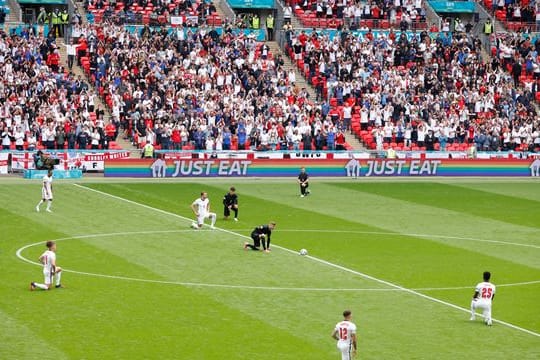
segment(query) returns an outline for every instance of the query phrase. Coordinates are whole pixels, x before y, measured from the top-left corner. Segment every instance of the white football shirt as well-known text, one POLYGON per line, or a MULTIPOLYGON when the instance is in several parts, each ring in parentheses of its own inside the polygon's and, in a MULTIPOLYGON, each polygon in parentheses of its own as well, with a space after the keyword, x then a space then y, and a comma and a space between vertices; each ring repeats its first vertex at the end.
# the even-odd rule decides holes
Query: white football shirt
POLYGON ((56 256, 55 252, 48 250, 43 253, 41 257, 43 265, 44 265, 44 272, 52 272, 52 267, 55 262, 56 258, 56 256))
POLYGON ((193 205, 197 207, 198 210, 197 211, 199 215, 202 215, 207 213, 207 211, 209 204, 209 199, 207 198, 203 200, 202 198, 197 198, 193 203, 193 205))
POLYGON ((43 190, 50 194, 51 193, 52 177, 53 176, 49 177, 48 175, 45 175, 43 178, 43 190))
POLYGON ((495 294, 496 289, 495 285, 489 282, 482 282, 478 284, 477 283, 475 290, 475 291, 479 293, 479 299, 491 302, 492 299, 495 294))
POLYGON ((337 332, 339 339, 340 342, 343 342, 347 344, 351 344, 353 334, 356 334, 356 326, 354 323, 344 320, 346 321, 342 321, 336 325, 335 329, 337 332))

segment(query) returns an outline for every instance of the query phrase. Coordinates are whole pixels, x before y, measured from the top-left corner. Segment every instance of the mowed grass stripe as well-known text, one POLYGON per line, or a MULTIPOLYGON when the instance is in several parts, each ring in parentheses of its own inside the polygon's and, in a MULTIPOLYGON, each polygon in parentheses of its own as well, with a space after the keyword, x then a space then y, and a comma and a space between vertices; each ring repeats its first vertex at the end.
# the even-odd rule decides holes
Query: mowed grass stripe
MULTIPOLYGON (((335 216, 318 217, 316 225, 320 230, 301 229, 306 221, 319 215, 312 212, 268 200, 242 194, 240 204, 240 222, 219 222, 228 229, 248 236, 250 232, 245 223, 256 224, 266 222, 268 213, 275 213, 279 225, 273 238, 284 246, 295 249, 308 248, 312 254, 324 257, 329 241, 338 250, 336 260, 339 264, 346 260, 349 266, 355 267, 354 258, 348 258, 348 254, 353 254, 357 259, 361 259, 362 269, 368 269, 371 274, 382 270, 379 260, 384 256, 388 257, 384 266, 394 270, 388 272, 395 275, 401 272, 395 266, 412 270, 403 272, 405 276, 418 268, 417 263, 425 253, 416 251, 426 245, 431 259, 438 254, 445 254, 445 262, 450 270, 459 267, 462 255, 466 258, 475 259, 480 263, 490 263, 498 260, 492 257, 472 251, 464 251, 452 246, 456 239, 442 239, 436 242, 428 241, 423 237, 402 236, 398 233, 389 234, 379 229, 356 222, 347 221, 335 216), (332 235, 332 228, 346 229, 347 233, 338 230, 332 235), (381 241, 387 245, 381 254, 381 241), (417 257, 415 261, 407 261, 417 257), (263 208, 264 212, 256 211, 263 208)), ((124 186, 115 186, 110 189, 105 185, 97 187, 103 190, 111 190, 115 195, 128 196, 132 199, 167 211, 187 216, 191 216, 188 206, 180 206, 167 200, 163 203, 149 199, 149 194, 161 194, 165 198, 170 198, 170 194, 183 194, 202 188, 200 184, 170 184, 166 185, 131 184, 124 186), (152 201, 147 204, 144 199, 152 201)), ((414 284, 403 278, 399 280, 409 287, 431 287, 440 280, 435 277, 425 276, 414 284)), ((213 186, 205 186, 214 202, 224 190, 213 186)), ((477 274, 473 272, 474 276, 467 278, 457 277, 459 282, 451 284, 457 286, 476 281, 477 274)), ((524 281, 522 277, 514 277, 512 272, 505 273, 505 283, 524 281)), ((524 270, 518 273, 535 271, 518 263, 518 266, 524 270)), ((505 268, 510 268, 517 265, 509 262, 505 268)), ((536 279, 534 272, 526 280, 536 279)), ((523 248, 518 250, 527 253, 531 249, 523 248)), ((213 207, 219 214, 221 207, 213 207)), ((437 262, 427 265, 431 268, 437 262)), ((306 198, 306 202, 316 198, 306 198)), ((295 204, 306 203, 300 200, 295 204)), ((428 273, 436 274, 436 270, 428 273)), ((242 189, 247 190, 243 184, 242 189)), ((536 273, 539 279, 540 273, 536 273)), ((409 278, 415 279, 414 275, 409 278)))
MULTIPOLYGON (((166 286, 138 286, 109 280, 75 277, 70 280, 73 287, 67 291, 76 291, 80 288, 88 298, 78 303, 85 313, 107 317, 109 313, 100 306, 93 306, 91 300, 112 297, 110 323, 105 325, 96 336, 88 336, 90 332, 83 332, 80 337, 69 337, 59 340, 67 342, 67 346, 78 346, 74 358, 96 358, 142 356, 170 358, 171 352, 183 358, 269 358, 335 358, 335 345, 327 336, 343 307, 351 307, 356 310, 361 336, 361 354, 366 358, 419 358, 425 354, 441 353, 441 336, 464 345, 445 352, 439 358, 456 358, 468 353, 483 356, 510 358, 518 348, 522 358, 535 358, 535 342, 502 327, 490 328, 489 335, 495 346, 483 347, 485 337, 479 335, 477 340, 467 338, 472 328, 476 331, 485 331, 483 326, 458 320, 464 315, 447 311, 436 304, 426 304, 411 296, 392 297, 364 294, 353 295, 336 293, 330 296, 319 294, 292 296, 287 294, 273 295, 243 291, 213 290, 181 293, 170 300, 171 288, 166 286), (200 307, 190 306, 183 297, 199 299, 210 297, 227 303, 226 307, 213 307, 203 300, 200 307), (268 321, 277 326, 259 329, 258 321, 242 318, 226 310, 230 306, 250 314, 264 323, 268 321), (211 327, 204 342, 192 338, 194 333, 205 330, 207 326, 211 327), (177 330, 182 324, 190 329, 189 333, 177 330), (253 339, 264 339, 262 343, 252 347, 253 339), (224 326, 216 330, 213 322, 223 322, 224 326), (88 292, 95 288, 101 293, 97 296, 88 292), (138 324, 139 313, 148 313, 138 324), (157 322, 149 323, 149 317, 158 318, 157 322), (508 341, 510 346, 497 346, 508 341), (134 298, 138 300, 138 305, 132 304, 134 298), (393 340, 381 342, 381 338, 393 340), (229 325, 243 323, 237 327, 229 325), (126 288, 134 291, 126 293, 126 288)), ((108 214, 110 223, 118 217, 127 219, 117 225, 124 227, 163 224, 166 216, 147 215, 147 222, 141 222, 142 217, 129 215, 138 212, 131 206, 116 207, 114 215, 108 214)), ((280 212, 267 207, 263 199, 259 199, 258 214, 246 208, 241 218, 260 220, 266 210, 280 212)), ((87 204, 106 209, 110 204, 97 197, 89 196, 87 204)), ((78 318, 80 310, 74 306, 62 309, 68 316, 78 318)), ((88 213, 74 214, 59 214, 61 207, 60 203, 56 215, 87 217, 88 213)), ((67 328, 76 328, 86 324, 61 322, 67 328)), ((249 270, 261 272, 261 278, 274 276, 264 273, 262 266, 249 270)), ((287 214, 291 208, 281 207, 281 212, 287 214)), ((77 202, 81 199, 74 193, 73 201, 77 202)), ((188 188, 188 199, 194 197, 188 188)), ((130 244, 136 248, 138 240, 130 244)))
POLYGON ((491 183, 491 182, 484 183, 470 182, 457 182, 452 185, 457 186, 490 193, 524 199, 530 201, 540 202, 540 180, 535 182, 526 182, 518 184, 514 183, 500 182, 491 183))
MULTIPOLYGON (((49 360, 60 359, 69 359, 69 357, 59 349, 55 347, 47 341, 47 334, 36 332, 37 327, 30 324, 24 324, 16 318, 10 316, 5 312, 0 309, 0 321, 2 325, 2 340, 0 343, 0 359, 27 359, 36 358, 49 360)), ((37 312, 34 314, 36 323, 42 320, 41 314, 37 312)))
MULTIPOLYGON (((360 269, 371 274, 411 287, 436 287, 442 274, 451 274, 450 279, 443 286, 462 286, 469 283, 475 284, 478 276, 487 266, 498 273, 498 282, 520 282, 540 279, 540 271, 516 262, 501 261, 479 250, 486 247, 493 248, 494 244, 475 243, 465 239, 438 239, 434 242, 423 237, 419 238, 405 236, 366 234, 354 234, 354 228, 360 231, 375 232, 382 230, 355 222, 347 221, 335 216, 320 216, 312 211, 319 209, 332 213, 333 208, 329 206, 309 206, 310 211, 286 205, 278 196, 280 192, 273 187, 273 194, 270 198, 245 195, 246 191, 258 194, 267 189, 257 184, 255 188, 247 184, 238 185, 240 193, 240 223, 228 222, 225 226, 229 229, 249 235, 249 230, 245 229, 246 222, 253 224, 265 222, 268 214, 275 214, 279 224, 274 239, 284 246, 295 249, 308 248, 311 253, 355 269, 360 269), (316 217, 317 227, 323 230, 335 228, 352 230, 350 234, 329 234, 325 232, 301 232, 305 223, 316 217), (475 245, 472 251, 459 250, 455 243, 466 243, 475 245), (279 231, 294 228, 300 232, 290 233, 279 231), (328 251, 329 243, 331 243, 337 251, 328 251), (388 245, 381 250, 381 242, 388 245), (417 276, 419 271, 423 272, 422 277, 417 276), (463 267, 464 263, 470 265, 463 267)), ((157 185, 145 184, 130 184, 125 187, 137 189, 123 192, 124 187, 114 187, 116 195, 134 194, 138 196, 130 199, 144 202, 148 194, 159 193, 166 197, 170 194, 183 194, 187 198, 191 198, 189 194, 204 189, 208 191, 215 204, 225 190, 222 188, 205 184, 161 184, 157 185)), ((168 200, 164 205, 157 202, 148 204, 170 211, 190 216, 188 206, 169 205, 168 200)), ((501 245, 494 246, 505 254, 511 249, 514 257, 522 259, 522 256, 530 255, 530 249, 501 245)), ((309 204, 321 196, 318 191, 315 197, 301 199, 294 197, 294 204, 309 204)), ((533 295, 525 287, 514 292, 518 296, 530 299, 533 295)), ((524 324, 527 317, 512 319, 524 324)), ((278 183, 284 192, 290 193, 290 189, 278 183)), ((469 297, 468 291, 463 291, 463 298, 469 297)), ((99 187, 106 191, 108 186, 103 185, 99 187)))
MULTIPOLYGON (((371 279, 378 282, 384 283, 390 286, 399 288, 405 291, 415 295, 420 296, 433 301, 437 302, 459 309, 464 310, 464 309, 452 304, 436 299, 430 297, 390 283, 372 277, 359 272, 355 271, 327 262, 323 260, 314 258, 317 261, 340 269, 349 272, 371 279)), ((164 212, 164 210, 157 208, 153 208, 145 204, 141 204, 128 199, 124 199, 115 195, 110 194, 106 193, 101 193, 104 195, 113 197, 119 200, 123 200, 132 204, 141 206, 145 208, 152 209, 159 212, 164 212)), ((511 324, 506 323, 507 326, 526 332, 532 335, 540 336, 540 334, 524 329, 515 326, 511 324)), ((170 215, 179 216, 173 213, 169 213, 170 215)), ((97 190, 90 189, 89 190, 95 191, 97 190)))
MULTIPOLYGON (((303 337, 273 327, 263 321, 253 319, 248 308, 243 311, 232 309, 224 303, 213 300, 211 296, 204 296, 192 289, 188 290, 181 287, 165 287, 154 284, 140 284, 126 283, 116 280, 97 279, 65 273, 64 280, 70 288, 49 293, 41 292, 30 293, 26 289, 30 279, 41 279, 39 267, 31 267, 12 258, 13 268, 20 267, 26 274, 23 287, 17 274, 5 280, 16 285, 12 291, 25 301, 13 303, 7 300, 16 298, 10 293, 3 297, 10 312, 15 314, 21 322, 33 327, 41 334, 48 334, 54 328, 77 329, 50 340, 72 358, 107 358, 112 356, 123 358, 157 357, 168 358, 173 353, 190 358, 208 357, 251 358, 241 354, 244 346, 256 337, 262 338, 271 332, 273 340, 257 347, 262 352, 258 358, 272 359, 276 355, 286 359, 294 359, 306 353, 330 352, 325 346, 317 347, 305 343, 303 337), (233 332, 239 344, 231 345, 223 334, 229 331, 233 332), (205 335, 193 340, 194 329, 204 330, 205 335), (271 351, 272 346, 278 345, 274 341, 286 346, 271 351), (22 306, 32 311, 15 312, 22 306), (289 349, 288 343, 298 345, 293 349, 289 349), (212 339, 213 346, 208 347, 208 338, 212 339), (245 326, 250 326, 250 332, 245 332, 245 326), (40 306, 35 303, 36 299, 41 299, 40 306), (120 340, 114 333, 122 334, 120 340)), ((94 249, 95 243, 59 243, 59 261, 66 266, 90 267, 98 271, 117 273, 138 273, 141 277, 158 278, 161 274, 153 274, 147 270, 107 253, 100 248, 94 249)), ((116 216, 106 211, 109 200, 105 200, 100 196, 92 195, 101 200, 103 216, 108 216, 110 222, 114 222, 126 213, 136 213, 135 209, 124 204, 122 213, 113 207, 116 216)), ((54 237, 48 236, 46 228, 22 216, 18 226, 42 227, 32 238, 43 236, 54 238, 65 234, 55 233, 54 237)), ((35 259, 44 249, 37 248, 31 250, 28 255, 35 259)), ((83 217, 91 215, 90 207, 77 215, 83 217)), ((75 188, 71 201, 78 202, 76 193, 82 191, 75 188)), ((148 222, 155 222, 157 217, 151 213, 148 222)), ((55 215, 68 217, 58 209, 55 215)), ((114 247, 113 241, 103 247, 114 247)), ((79 232, 78 228, 70 228, 75 233, 79 232)), ((22 243, 29 239, 16 239, 22 243)))
POLYGON ((313 194, 305 198, 299 198, 297 184, 270 183, 263 186, 252 184, 241 184, 240 193, 267 199, 284 207, 281 219, 294 218, 297 222, 290 228, 303 228, 302 216, 317 216, 317 222, 324 222, 327 217, 339 218, 348 223, 356 224, 352 229, 370 230, 369 229, 406 234, 440 235, 454 238, 422 237, 425 241, 434 241, 527 266, 539 270, 538 252, 532 249, 472 241, 468 238, 475 238, 527 244, 540 245, 540 232, 537 228, 515 225, 487 218, 467 215, 459 212, 369 193, 361 191, 364 183, 355 183, 353 188, 343 187, 333 183, 320 183, 313 181, 311 187, 313 194), (296 209, 310 212, 295 214, 296 209), (368 228, 362 226, 369 223, 368 228), (360 190, 356 190, 356 185, 360 190))
POLYGON ((463 213, 518 225, 540 228, 540 215, 538 211, 539 205, 537 201, 520 198, 506 195, 496 194, 476 189, 471 189, 456 185, 433 183, 412 183, 394 184, 366 183, 359 186, 357 184, 335 183, 335 186, 420 204, 463 213))

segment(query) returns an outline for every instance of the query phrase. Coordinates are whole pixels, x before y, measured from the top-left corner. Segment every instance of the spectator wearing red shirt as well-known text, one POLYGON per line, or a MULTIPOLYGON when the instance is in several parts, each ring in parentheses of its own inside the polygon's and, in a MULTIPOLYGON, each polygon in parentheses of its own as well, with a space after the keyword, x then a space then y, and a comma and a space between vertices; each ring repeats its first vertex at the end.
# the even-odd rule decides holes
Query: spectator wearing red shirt
POLYGON ((106 146, 107 150, 109 148, 109 144, 111 141, 115 141, 116 139, 117 132, 116 131, 116 126, 111 122, 110 122, 105 126, 106 142, 106 146))
POLYGON ((83 36, 82 35, 79 39, 79 41, 77 47, 77 63, 80 67, 81 65, 80 58, 83 57, 85 57, 87 52, 88 47, 88 43, 85 37, 83 36))
POLYGON ((336 135, 336 140, 335 142, 336 146, 336 150, 345 150, 345 143, 346 143, 344 134, 343 133, 341 130, 338 130, 338 132, 336 135))
POLYGON ((60 57, 56 48, 47 58, 47 64, 54 73, 57 73, 59 69, 60 59, 60 57))

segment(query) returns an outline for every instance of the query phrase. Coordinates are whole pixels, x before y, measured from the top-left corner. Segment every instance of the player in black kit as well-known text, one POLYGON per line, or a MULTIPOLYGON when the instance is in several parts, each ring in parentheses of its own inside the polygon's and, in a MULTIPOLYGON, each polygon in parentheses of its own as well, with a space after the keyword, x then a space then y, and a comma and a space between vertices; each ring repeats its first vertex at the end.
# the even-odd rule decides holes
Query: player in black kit
POLYGON ((253 250, 260 251, 261 241, 263 248, 264 252, 270 252, 270 248, 271 234, 276 225, 275 221, 271 221, 268 225, 262 225, 257 227, 251 232, 251 237, 255 243, 252 245, 248 243, 244 243, 244 249, 246 250, 249 248, 253 250))
POLYGON ((302 197, 303 197, 310 194, 310 192, 308 188, 309 186, 309 176, 306 171, 304 167, 301 167, 300 172, 298 176, 298 182, 300 186, 301 196, 302 197))
POLYGON ((235 191, 235 187, 231 187, 228 193, 225 194, 223 198, 224 212, 224 218, 227 219, 229 218, 231 210, 234 212, 234 221, 238 221, 238 197, 235 191))

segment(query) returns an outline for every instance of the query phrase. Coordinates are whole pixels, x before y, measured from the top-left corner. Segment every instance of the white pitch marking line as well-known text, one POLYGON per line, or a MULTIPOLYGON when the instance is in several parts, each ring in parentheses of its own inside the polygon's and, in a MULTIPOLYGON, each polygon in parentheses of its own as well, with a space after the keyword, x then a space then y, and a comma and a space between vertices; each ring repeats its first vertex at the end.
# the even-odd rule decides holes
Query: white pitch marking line
MULTIPOLYGON (((96 273, 85 272, 64 268, 63 271, 77 274, 107 278, 131 281, 164 284, 180 285, 185 286, 242 289, 293 291, 318 291, 316 292, 333 291, 359 292, 363 291, 382 292, 402 291, 403 290, 392 288, 317 288, 283 287, 256 286, 204 283, 155 280, 111 275, 96 273)), ((77 239, 83 239, 103 237, 108 237, 132 235, 159 234, 170 233, 193 232, 193 230, 180 230, 149 230, 145 231, 125 232, 94 234, 78 235, 55 239, 52 241, 63 241, 77 239)), ((16 251, 16 256, 20 259, 31 264, 41 266, 40 263, 29 260, 22 255, 23 251, 31 247, 42 245, 44 241, 29 244, 22 247, 16 251)), ((470 289, 472 286, 460 286, 458 287, 439 287, 413 288, 410 290, 421 291, 433 291, 456 290, 470 289)), ((528 285, 540 283, 540 279, 536 281, 532 281, 503 284, 498 284, 497 287, 502 287, 528 285)), ((211 232, 211 230, 201 230, 199 231, 211 232)))
MULTIPOLYGON (((515 246, 535 248, 536 249, 540 249, 540 246, 536 245, 501 241, 496 240, 482 239, 467 237, 461 237, 441 235, 406 233, 385 232, 375 231, 368 231, 346 230, 339 230, 317 229, 281 229, 280 227, 279 232, 307 232, 330 233, 340 233, 363 234, 379 235, 400 236, 423 237, 428 237, 446 239, 473 241, 515 246)), ((240 231, 249 231, 252 229, 234 229, 240 231)))
MULTIPOLYGON (((292 291, 330 292, 342 291, 353 292, 363 291, 376 292, 383 292, 400 291, 399 289, 377 288, 310 288, 288 287, 276 287, 260 286, 238 285, 203 283, 157 280, 137 278, 132 277, 111 275, 72 270, 63 267, 63 271, 76 274, 121 280, 150 283, 177 285, 197 287, 223 288, 238 289, 265 290, 292 291)), ((155 231, 148 231, 126 232, 80 235, 56 239, 52 241, 63 241, 77 239, 82 239, 113 236, 138 235, 147 234, 170 233, 189 232, 193 232, 193 230, 159 230, 155 231)), ((21 260, 34 265, 43 266, 39 263, 28 259, 23 256, 22 252, 31 247, 44 244, 44 240, 36 243, 29 244, 22 247, 16 251, 16 256, 21 260)), ((212 230, 201 230, 210 232, 212 230)))
MULTIPOLYGON (((393 288, 398 289, 425 299, 434 302, 444 305, 463 312, 470 313, 470 309, 469 309, 438 299, 404 287, 369 275, 355 270, 350 269, 340 265, 329 262, 325 260, 308 255, 304 256, 312 260, 343 271, 383 284, 393 288)), ((186 217, 160 209, 111 194, 84 186, 75 183, 74 186, 122 201, 164 214, 182 219, 190 222, 193 220, 186 217)), ((493 318, 493 321, 513 329, 538 337, 540 337, 540 333, 535 332, 512 324, 501 320, 497 320, 493 318)), ((215 229, 227 233, 244 238, 250 238, 246 236, 229 230, 216 227, 215 229)), ((296 254, 297 252, 293 250, 277 245, 272 246, 287 252, 296 254)))

